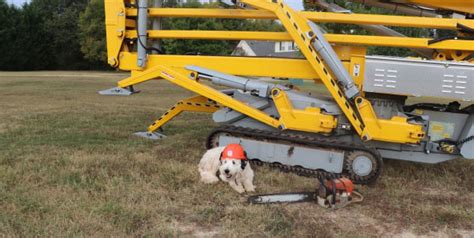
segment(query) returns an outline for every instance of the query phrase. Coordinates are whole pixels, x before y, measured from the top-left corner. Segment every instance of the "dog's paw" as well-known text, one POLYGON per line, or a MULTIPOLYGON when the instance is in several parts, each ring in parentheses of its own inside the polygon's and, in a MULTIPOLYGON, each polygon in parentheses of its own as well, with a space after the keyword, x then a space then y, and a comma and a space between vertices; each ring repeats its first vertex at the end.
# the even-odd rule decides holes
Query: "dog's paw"
POLYGON ((245 191, 250 192, 255 192, 256 188, 256 186, 251 186, 245 189, 247 190, 245 191))

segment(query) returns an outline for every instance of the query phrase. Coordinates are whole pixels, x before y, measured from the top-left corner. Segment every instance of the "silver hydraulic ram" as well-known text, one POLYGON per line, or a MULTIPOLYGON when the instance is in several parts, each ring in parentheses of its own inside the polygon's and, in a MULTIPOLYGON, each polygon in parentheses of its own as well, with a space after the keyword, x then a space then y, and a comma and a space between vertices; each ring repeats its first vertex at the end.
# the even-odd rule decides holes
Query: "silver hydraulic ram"
POLYGON ((197 66, 186 66, 185 68, 191 71, 194 71, 198 73, 200 78, 211 80, 213 84, 218 85, 224 86, 237 89, 258 93, 258 96, 263 97, 268 97, 271 91, 276 85, 246 78, 225 74, 215 71, 197 66))
POLYGON ((137 31, 138 35, 137 51, 138 55, 137 66, 143 68, 146 66, 147 58, 147 34, 148 28, 147 30, 148 14, 148 0, 139 0, 138 3, 138 17, 137 21, 138 27, 137 31))
MULTIPOLYGON (((162 22, 161 18, 157 17, 156 16, 153 20, 152 27, 153 30, 162 30, 162 22)), ((153 48, 156 49, 160 50, 162 49, 162 45, 160 40, 157 40, 153 41, 153 48)), ((155 7, 153 8, 161 8, 162 6, 162 0, 154 0, 153 6, 155 7)), ((160 53, 159 52, 155 50, 154 53, 156 54, 160 53)))
MULTIPOLYGON (((271 98, 271 91, 275 88, 285 91, 290 100, 295 108, 302 110, 308 107, 317 107, 323 109, 324 112, 331 115, 338 115, 341 113, 339 108, 336 104, 323 100, 311 97, 307 94, 295 91, 285 86, 261 81, 254 79, 245 78, 223 73, 197 66, 187 66, 184 68, 198 73, 198 78, 202 79, 209 80, 215 85, 224 86, 249 92, 254 96, 266 99, 271 98)), ((268 100, 262 100, 266 103, 262 105, 268 105, 268 100)))
POLYGON ((317 25, 310 21, 307 22, 312 30, 312 35, 308 36, 314 38, 313 45, 316 50, 325 62, 332 72, 340 85, 344 88, 345 96, 350 99, 352 99, 360 94, 359 90, 355 84, 352 78, 346 69, 329 43, 324 37, 324 34, 317 25))

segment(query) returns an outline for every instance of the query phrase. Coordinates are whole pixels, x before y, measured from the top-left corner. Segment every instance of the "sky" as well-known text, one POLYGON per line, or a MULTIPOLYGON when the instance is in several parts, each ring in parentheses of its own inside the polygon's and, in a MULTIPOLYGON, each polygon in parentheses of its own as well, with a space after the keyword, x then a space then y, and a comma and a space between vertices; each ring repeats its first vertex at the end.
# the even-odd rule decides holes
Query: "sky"
POLYGON ((31 1, 29 0, 7 0, 7 3, 12 4, 19 5, 20 7, 23 3, 31 1))
POLYGON ((303 8, 303 1, 299 0, 285 0, 285 2, 293 8, 298 10, 302 10, 303 8))
MULTIPOLYGON (((290 6, 294 8, 299 10, 303 9, 302 2, 301 0, 285 0, 290 6)), ((31 1, 29 0, 7 0, 8 3, 13 4, 20 6, 24 3, 27 2, 31 1)))

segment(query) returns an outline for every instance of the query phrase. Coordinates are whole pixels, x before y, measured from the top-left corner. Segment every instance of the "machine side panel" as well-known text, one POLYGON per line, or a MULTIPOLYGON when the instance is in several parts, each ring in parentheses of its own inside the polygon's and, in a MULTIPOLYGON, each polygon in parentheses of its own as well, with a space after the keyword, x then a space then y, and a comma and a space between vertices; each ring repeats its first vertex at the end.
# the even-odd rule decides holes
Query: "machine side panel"
POLYGON ((364 91, 369 92, 398 95, 421 97, 443 98, 455 100, 470 101, 474 101, 474 65, 466 63, 404 59, 400 59, 388 57, 366 57, 366 66, 364 86, 364 91))
POLYGON ((435 141, 444 139, 459 140, 463 131, 463 128, 469 115, 467 114, 456 113, 442 112, 431 111, 425 110, 424 114, 429 116, 430 120, 429 130, 428 134, 431 141, 435 141))

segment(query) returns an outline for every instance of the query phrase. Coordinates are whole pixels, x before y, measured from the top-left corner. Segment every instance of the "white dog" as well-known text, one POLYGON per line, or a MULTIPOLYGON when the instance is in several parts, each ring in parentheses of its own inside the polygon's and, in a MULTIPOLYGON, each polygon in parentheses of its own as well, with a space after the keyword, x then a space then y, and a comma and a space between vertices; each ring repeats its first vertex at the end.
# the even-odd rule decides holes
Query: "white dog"
POLYGON ((255 192, 255 187, 253 183, 254 173, 246 159, 245 153, 240 145, 232 144, 225 147, 219 147, 208 150, 203 156, 199 164, 199 170, 201 177, 201 181, 208 184, 215 183, 221 180, 228 183, 233 189, 239 193, 250 192, 255 192))

